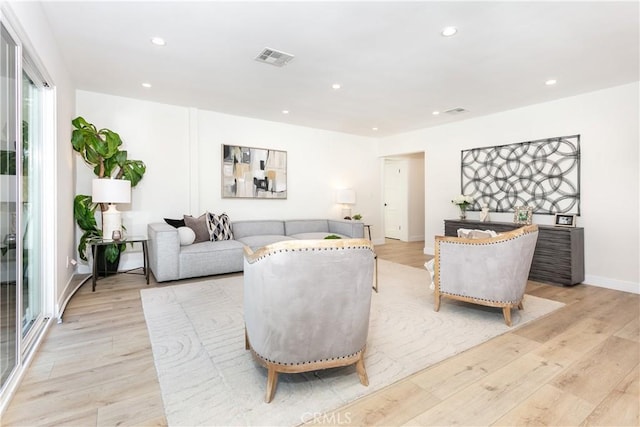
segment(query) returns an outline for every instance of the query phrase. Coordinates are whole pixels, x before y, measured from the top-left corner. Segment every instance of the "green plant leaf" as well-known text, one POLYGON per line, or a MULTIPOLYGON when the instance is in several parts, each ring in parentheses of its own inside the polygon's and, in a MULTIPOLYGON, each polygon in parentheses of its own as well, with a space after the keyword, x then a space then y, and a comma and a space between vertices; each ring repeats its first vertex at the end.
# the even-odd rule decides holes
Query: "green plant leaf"
POLYGON ((79 227, 84 231, 89 231, 98 230, 97 223, 95 217, 95 212, 97 205, 92 202, 91 196, 83 195, 77 195, 74 199, 74 217, 79 227))
POLYGON ((121 166, 122 176, 127 180, 131 181, 131 186, 134 187, 139 183, 143 176, 146 171, 146 166, 143 161, 135 160, 128 160, 125 164, 121 166))
POLYGON ((85 261, 88 261, 88 258, 86 254, 87 245, 89 240, 95 239, 99 239, 103 236, 100 230, 86 230, 81 236, 78 247, 78 250, 80 258, 85 261))
POLYGON ((114 244, 110 244, 106 246, 105 251, 105 256, 108 261, 112 263, 116 260, 120 252, 124 251, 123 250, 120 246, 127 246, 125 245, 114 244))

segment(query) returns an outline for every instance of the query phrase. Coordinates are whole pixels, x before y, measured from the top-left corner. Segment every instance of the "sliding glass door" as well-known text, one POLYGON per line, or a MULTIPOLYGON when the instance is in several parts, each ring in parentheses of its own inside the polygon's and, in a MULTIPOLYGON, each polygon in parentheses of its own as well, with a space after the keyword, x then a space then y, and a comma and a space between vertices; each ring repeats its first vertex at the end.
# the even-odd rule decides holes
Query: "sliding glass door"
POLYGON ((16 231, 18 198, 18 170, 16 144, 18 133, 17 125, 18 119, 18 46, 4 26, 1 26, 0 57, 0 202, 0 381, 0 387, 4 384, 17 365, 18 345, 18 264, 16 231))
POLYGON ((41 264, 42 256, 41 232, 42 218, 41 188, 42 180, 42 134, 43 112, 42 93, 44 89, 40 79, 36 77, 37 73, 25 63, 23 67, 22 86, 22 192, 22 208, 20 225, 22 248, 22 321, 22 334, 25 344, 30 340, 26 339, 32 328, 42 316, 43 311, 42 296, 42 268, 41 264))
POLYGON ((16 370, 20 369, 35 339, 43 331, 44 321, 42 257, 43 253, 42 219, 43 181, 42 173, 43 147, 44 99, 46 84, 6 24, 2 22, 0 46, 0 278, 0 393, 16 370))

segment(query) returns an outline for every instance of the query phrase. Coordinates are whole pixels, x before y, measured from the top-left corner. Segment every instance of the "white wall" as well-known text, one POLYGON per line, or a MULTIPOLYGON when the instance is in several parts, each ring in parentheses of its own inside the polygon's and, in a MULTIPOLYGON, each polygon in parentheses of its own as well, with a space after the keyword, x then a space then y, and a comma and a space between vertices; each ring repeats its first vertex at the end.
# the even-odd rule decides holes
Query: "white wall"
MULTIPOLYGON (((123 221, 129 233, 146 235, 146 223, 160 221, 166 217, 181 218, 183 214, 199 215, 206 211, 218 213, 226 212, 232 220, 255 219, 340 218, 340 208, 335 202, 335 189, 348 187, 356 189, 357 201, 352 211, 362 213, 365 222, 373 224, 372 234, 382 233, 378 208, 380 204, 378 167, 374 139, 234 116, 189 108, 83 91, 77 91, 77 113, 100 128, 108 128, 119 133, 130 158, 144 161, 148 170, 140 183, 133 191, 131 206, 119 205, 118 209, 124 212, 123 221), (221 199, 221 144, 269 148, 286 151, 288 164, 288 199, 282 200, 221 199)), ((90 194, 93 172, 76 156, 78 166, 77 193, 90 194)), ((123 260, 125 268, 141 264, 140 254, 127 249, 123 260)))
MULTIPOLYGON (((443 219, 457 217, 456 207, 449 202, 460 192, 460 151, 464 149, 521 142, 549 137, 581 134, 581 216, 577 219, 578 226, 585 228, 585 257, 586 283, 639 293, 639 231, 638 222, 639 200, 639 83, 626 85, 441 126, 398 135, 380 140, 378 147, 381 157, 421 151, 425 151, 425 252, 432 253, 434 236, 444 232, 443 219)), ((554 217, 546 215, 534 215, 534 223, 551 224, 554 217)), ((512 214, 491 213, 491 219, 498 221, 512 221, 512 214)), ((478 213, 471 212, 468 217, 477 219, 478 213)))

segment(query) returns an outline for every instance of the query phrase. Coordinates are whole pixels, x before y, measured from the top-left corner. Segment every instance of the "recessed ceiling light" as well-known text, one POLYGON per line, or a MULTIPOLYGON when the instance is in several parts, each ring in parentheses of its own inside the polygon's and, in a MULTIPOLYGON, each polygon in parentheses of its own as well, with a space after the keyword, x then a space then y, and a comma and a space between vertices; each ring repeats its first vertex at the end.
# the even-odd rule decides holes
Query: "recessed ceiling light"
POLYGON ((455 35, 457 32, 457 28, 452 26, 450 26, 442 29, 441 34, 442 36, 449 37, 455 35))
POLYGON ((557 80, 553 79, 550 79, 546 81, 545 84, 549 86, 554 85, 557 83, 557 80))
POLYGON ((378 131, 378 127, 373 127, 372 130, 374 131, 378 131))
POLYGON ((149 83, 142 83, 142 86, 146 88, 150 88, 153 86, 149 83))
POLYGON ((332 83, 332 88, 335 90, 337 90, 341 88, 341 85, 338 83, 334 83, 333 85, 332 83))
POLYGON ((286 114, 285 115, 289 114, 289 110, 282 110, 282 114, 286 114))
POLYGON ((152 36, 151 41, 154 45, 160 46, 164 46, 166 45, 166 41, 163 38, 159 37, 153 37, 152 36))
POLYGON ((438 115, 441 113, 438 111, 434 111, 433 110, 432 115, 438 115))

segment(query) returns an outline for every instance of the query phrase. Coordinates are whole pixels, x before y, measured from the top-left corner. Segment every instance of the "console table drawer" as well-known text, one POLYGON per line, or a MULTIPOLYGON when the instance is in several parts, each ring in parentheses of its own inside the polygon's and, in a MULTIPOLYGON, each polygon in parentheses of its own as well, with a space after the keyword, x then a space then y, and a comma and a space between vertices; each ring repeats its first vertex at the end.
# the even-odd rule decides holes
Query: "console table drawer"
MULTIPOLYGON (((530 280, 562 285, 574 285, 580 283, 584 280, 584 229, 580 227, 573 228, 538 225, 539 231, 537 243, 529 276, 530 280)), ((444 220, 445 236, 456 236, 458 228, 475 229, 489 229, 499 233, 509 231, 522 226, 518 224, 501 222, 483 222, 471 220, 444 220)))

